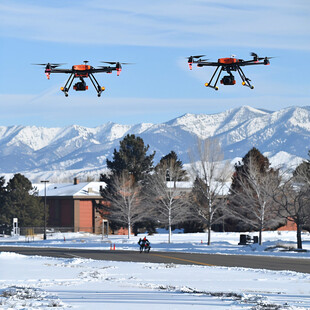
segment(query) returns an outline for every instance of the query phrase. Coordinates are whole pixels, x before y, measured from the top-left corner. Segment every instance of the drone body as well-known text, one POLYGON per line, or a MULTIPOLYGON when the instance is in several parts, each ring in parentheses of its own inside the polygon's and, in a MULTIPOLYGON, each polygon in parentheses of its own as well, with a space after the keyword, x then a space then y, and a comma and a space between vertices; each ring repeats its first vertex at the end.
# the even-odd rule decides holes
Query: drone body
POLYGON ((84 61, 84 64, 80 65, 75 65, 70 69, 59 69, 58 67, 63 64, 46 63, 48 64, 36 64, 45 66, 45 73, 48 79, 50 79, 50 73, 61 73, 70 74, 70 75, 64 87, 61 87, 61 92, 62 90, 67 98, 68 93, 75 78, 79 78, 80 81, 73 85, 73 89, 77 91, 84 91, 88 90, 88 86, 86 85, 85 78, 89 78, 91 81, 94 87, 97 92, 98 97, 100 97, 102 92, 106 89, 104 87, 100 86, 94 75, 96 73, 112 73, 112 71, 116 71, 118 77, 122 69, 121 62, 104 62, 114 66, 102 66, 95 68, 92 66, 88 65, 88 61, 84 61))
POLYGON ((251 80, 246 77, 241 67, 252 65, 257 65, 261 64, 268 65, 270 64, 269 59, 272 57, 258 57, 258 55, 254 53, 250 53, 252 57, 253 55, 253 59, 249 60, 238 59, 233 56, 225 58, 221 58, 216 62, 210 62, 201 58, 206 55, 202 55, 192 56, 188 57, 188 62, 190 70, 192 70, 192 65, 196 63, 198 67, 208 66, 212 66, 216 67, 216 68, 209 82, 204 84, 205 86, 218 90, 217 84, 219 79, 222 72, 226 72, 230 75, 225 75, 220 81, 221 84, 226 85, 235 85, 236 83, 234 75, 233 76, 232 71, 237 71, 242 79, 242 85, 253 89, 254 87, 250 82, 251 80), (213 80, 215 82, 212 84, 213 80))

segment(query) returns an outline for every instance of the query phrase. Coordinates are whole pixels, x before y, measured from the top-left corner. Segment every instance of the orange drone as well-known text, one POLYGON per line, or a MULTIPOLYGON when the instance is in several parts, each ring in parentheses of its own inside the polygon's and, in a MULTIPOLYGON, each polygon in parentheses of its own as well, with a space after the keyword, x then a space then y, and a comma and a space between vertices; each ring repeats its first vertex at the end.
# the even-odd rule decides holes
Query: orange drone
POLYGON ((259 65, 261 64, 266 65, 270 64, 269 60, 273 57, 260 57, 255 53, 251 53, 251 56, 253 56, 253 59, 249 60, 238 59, 233 56, 226 58, 221 58, 216 62, 208 62, 208 59, 200 59, 206 55, 202 55, 192 56, 188 57, 188 62, 190 70, 192 70, 192 65, 195 63, 198 67, 209 66, 215 66, 216 68, 209 82, 204 84, 206 87, 210 87, 216 90, 218 90, 217 84, 222 71, 226 71, 229 75, 225 75, 220 81, 221 84, 226 85, 235 85, 236 83, 234 76, 230 71, 238 71, 239 74, 242 80, 242 85, 246 86, 252 89, 255 87, 250 84, 250 79, 246 77, 241 67, 252 65, 259 65), (213 85, 212 86, 212 82, 215 77, 218 71, 218 74, 213 85))
POLYGON ((112 71, 116 71, 118 77, 122 69, 122 64, 127 64, 129 63, 111 62, 102 62, 110 65, 108 66, 102 66, 95 68, 92 66, 88 65, 88 61, 84 61, 84 64, 80 65, 75 65, 70 69, 59 69, 57 68, 63 64, 50 63, 44 64, 35 64, 45 66, 45 73, 48 79, 50 79, 50 73, 65 73, 70 75, 64 87, 61 87, 61 92, 62 90, 67 98, 68 92, 75 78, 79 78, 81 80, 73 85, 73 89, 77 91, 85 91, 89 89, 85 82, 84 78, 89 78, 97 92, 98 98, 105 89, 105 88, 100 86, 94 75, 96 73, 112 73, 112 71), (116 66, 110 66, 114 64, 116 66))

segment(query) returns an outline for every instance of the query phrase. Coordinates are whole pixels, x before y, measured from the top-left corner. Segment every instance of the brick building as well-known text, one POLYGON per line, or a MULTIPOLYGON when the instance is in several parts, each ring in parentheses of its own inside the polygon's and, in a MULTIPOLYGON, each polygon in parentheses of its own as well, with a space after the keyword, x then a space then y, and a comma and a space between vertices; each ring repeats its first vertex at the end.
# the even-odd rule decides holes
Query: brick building
MULTIPOLYGON (((101 233, 102 218, 96 209, 96 205, 103 203, 103 199, 100 193, 100 188, 106 185, 104 182, 79 182, 79 180, 75 178, 73 183, 46 183, 46 198, 48 209, 48 214, 47 227, 51 227, 76 231, 85 231, 95 233, 101 233)), ((33 184, 38 190, 38 195, 44 199, 45 195, 45 183, 33 184)))

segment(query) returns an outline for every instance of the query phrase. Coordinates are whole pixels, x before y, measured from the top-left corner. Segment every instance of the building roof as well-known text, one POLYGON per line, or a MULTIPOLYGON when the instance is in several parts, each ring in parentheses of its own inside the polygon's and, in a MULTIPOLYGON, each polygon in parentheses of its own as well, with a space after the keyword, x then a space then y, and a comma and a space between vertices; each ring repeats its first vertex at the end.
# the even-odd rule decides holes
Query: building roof
MULTIPOLYGON (((71 197, 94 198, 98 198, 102 197, 100 194, 100 187, 104 188, 107 184, 104 182, 79 182, 78 184, 68 183, 46 183, 46 197, 71 197)), ((38 191, 38 196, 43 197, 45 196, 45 184, 43 183, 32 184, 38 191)))
MULTIPOLYGON (((77 184, 71 183, 46 183, 46 197, 60 197, 98 198, 102 198, 100 191, 100 187, 105 188, 106 186, 106 182, 78 182, 77 184)), ((181 182, 176 182, 176 188, 186 191, 190 191, 194 183, 190 181, 183 181, 181 182)), ((45 183, 37 183, 32 185, 38 192, 38 196, 43 197, 45 196, 45 183)), ((230 183, 228 183, 223 187, 220 186, 218 194, 223 195, 228 195, 230 183)), ((174 182, 168 180, 167 184, 167 188, 174 188, 174 182)), ((212 185, 216 187, 218 185, 216 182, 212 185)))
MULTIPOLYGON (((223 186, 220 182, 214 181, 213 180, 211 187, 211 189, 217 193, 218 194, 223 196, 228 194, 230 188, 231 182, 226 182, 223 186)), ((185 191, 191 191, 194 185, 192 181, 176 181, 175 184, 177 189, 181 189, 185 191)), ((173 188, 174 186, 174 182, 172 181, 167 181, 167 188, 173 188)))

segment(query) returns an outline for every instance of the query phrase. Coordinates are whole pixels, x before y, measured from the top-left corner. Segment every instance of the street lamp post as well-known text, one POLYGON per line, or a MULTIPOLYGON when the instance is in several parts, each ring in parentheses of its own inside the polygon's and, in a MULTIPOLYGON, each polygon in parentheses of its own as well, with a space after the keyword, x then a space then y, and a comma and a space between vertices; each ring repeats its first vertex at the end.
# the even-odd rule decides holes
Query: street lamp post
POLYGON ((48 180, 44 180, 40 182, 43 183, 44 183, 45 187, 44 196, 44 234, 43 239, 46 240, 46 183, 50 182, 48 180))

